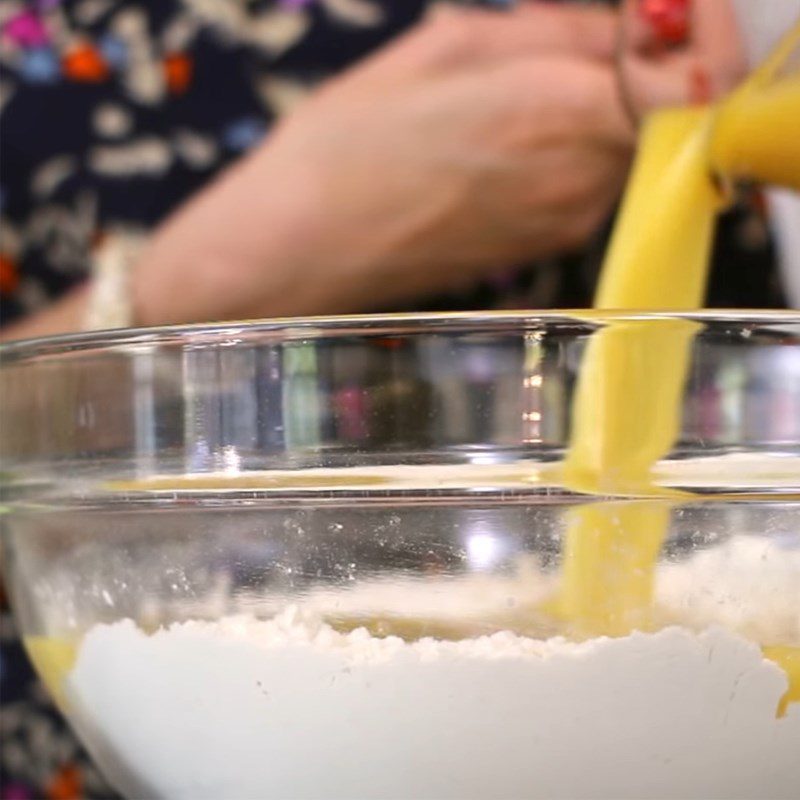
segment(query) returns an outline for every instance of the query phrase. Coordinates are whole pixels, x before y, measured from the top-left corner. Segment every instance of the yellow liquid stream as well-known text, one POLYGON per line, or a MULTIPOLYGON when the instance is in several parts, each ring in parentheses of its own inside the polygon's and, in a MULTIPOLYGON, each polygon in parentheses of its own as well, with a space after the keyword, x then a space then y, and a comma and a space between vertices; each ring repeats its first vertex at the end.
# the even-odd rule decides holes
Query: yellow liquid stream
MULTIPOLYGON (((601 275, 595 306, 602 309, 691 309, 700 307, 704 295, 715 216, 722 203, 707 168, 708 137, 712 118, 711 110, 679 109, 653 114, 643 129, 637 157, 601 275)), ((669 451, 679 432, 681 400, 693 337, 699 326, 687 320, 617 322, 593 335, 584 356, 573 405, 571 441, 562 476, 565 487, 600 496, 649 496, 669 493, 652 486, 651 466, 669 451)), ((561 590, 551 609, 580 636, 625 634, 634 628, 647 629, 651 624, 653 572, 669 520, 669 507, 661 504, 653 512, 643 508, 654 501, 584 505, 574 510, 568 518, 561 590)))
MULTIPOLYGON (((665 110, 653 114, 642 130, 639 149, 601 275, 595 305, 599 309, 692 310, 702 306, 716 216, 724 202, 712 174, 733 180, 750 179, 800 188, 800 76, 776 75, 785 55, 800 44, 799 24, 749 80, 715 108, 665 110)), ((592 494, 624 496, 669 494, 652 485, 651 466, 669 451, 680 429, 680 400, 686 377, 692 337, 698 326, 688 321, 664 320, 663 324, 616 323, 594 335, 585 355, 573 405, 573 433, 562 475, 565 487, 592 494)), ((652 626, 654 569, 669 522, 669 505, 655 500, 600 502, 575 509, 568 521, 560 592, 546 609, 563 619, 577 635, 619 635, 652 626)), ((763 653, 784 669, 791 683, 778 712, 800 699, 800 647, 767 646, 763 653)))

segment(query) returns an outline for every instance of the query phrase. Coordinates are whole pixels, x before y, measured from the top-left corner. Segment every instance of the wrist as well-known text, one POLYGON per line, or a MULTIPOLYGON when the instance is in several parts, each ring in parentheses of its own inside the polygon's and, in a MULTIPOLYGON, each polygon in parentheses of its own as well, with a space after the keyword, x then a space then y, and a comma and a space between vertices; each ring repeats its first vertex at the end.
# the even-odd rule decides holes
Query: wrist
POLYGON ((38 312, 11 323, 0 329, 0 341, 6 341, 44 337, 76 332, 81 330, 88 304, 89 286, 80 285, 51 305, 38 312))

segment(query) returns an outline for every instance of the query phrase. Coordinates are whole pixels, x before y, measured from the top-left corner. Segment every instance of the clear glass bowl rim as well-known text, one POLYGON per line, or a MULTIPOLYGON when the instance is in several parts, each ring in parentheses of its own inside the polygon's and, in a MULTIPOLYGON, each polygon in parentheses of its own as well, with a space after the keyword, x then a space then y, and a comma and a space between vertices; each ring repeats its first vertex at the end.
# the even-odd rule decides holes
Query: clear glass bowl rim
POLYGON ((651 320, 680 319, 709 324, 715 323, 758 328, 778 324, 800 327, 800 310, 717 309, 694 311, 646 311, 628 310, 561 309, 557 310, 537 310, 394 313, 289 317, 102 330, 7 341, 0 345, 0 367, 44 356, 54 356, 84 350, 179 343, 188 344, 234 344, 260 340, 290 341, 364 335, 391 336, 439 332, 460 333, 573 330, 577 324, 599 329, 613 323, 651 320))

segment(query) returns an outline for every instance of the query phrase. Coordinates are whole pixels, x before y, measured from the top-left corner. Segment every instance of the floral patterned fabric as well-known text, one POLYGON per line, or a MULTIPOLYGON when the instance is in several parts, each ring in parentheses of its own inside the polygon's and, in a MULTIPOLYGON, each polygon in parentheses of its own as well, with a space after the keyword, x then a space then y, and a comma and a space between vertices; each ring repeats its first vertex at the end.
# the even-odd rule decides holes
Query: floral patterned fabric
POLYGON ((272 121, 318 81, 380 45, 393 33, 411 24, 422 10, 422 0, 405 0, 380 4, 367 0, 251 0, 151 0, 137 3, 108 0, 5 2, 1 6, 0 97, 3 113, 1 203, 3 243, 0 282, 3 321, 33 310, 85 278, 93 246, 114 226, 149 228, 264 135, 272 121))
MULTIPOLYGON (((271 123, 323 78, 351 64, 414 22, 425 11, 423 0, 77 0, 5 0, 0 6, 0 106, 2 113, 0 196, 0 314, 4 323, 44 305, 87 277, 92 250, 118 226, 146 231, 232 161, 268 134, 271 123)), ((34 680, 5 607, 2 612, 0 796, 1 800, 103 798, 113 796, 34 680)), ((586 253, 524 269, 502 271, 464 295, 426 300, 425 308, 581 306, 588 302, 605 240, 601 235, 586 253)), ((772 271, 769 238, 758 204, 738 208, 722 226, 718 246, 711 298, 716 305, 773 306, 783 302, 772 271)))

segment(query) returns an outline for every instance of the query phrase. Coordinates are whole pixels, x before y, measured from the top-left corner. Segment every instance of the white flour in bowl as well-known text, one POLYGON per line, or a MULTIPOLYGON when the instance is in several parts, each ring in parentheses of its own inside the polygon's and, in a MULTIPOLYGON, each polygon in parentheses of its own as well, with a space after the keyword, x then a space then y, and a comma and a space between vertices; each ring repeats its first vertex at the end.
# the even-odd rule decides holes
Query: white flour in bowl
POLYGON ((762 657, 759 647, 718 627, 697 633, 676 626, 656 633, 574 643, 558 638, 541 641, 506 632, 458 641, 375 638, 362 629, 344 635, 295 607, 266 622, 242 615, 213 622, 186 622, 147 635, 131 621, 96 626, 86 635, 67 683, 70 703, 90 741, 103 741, 102 763, 131 796, 220 800, 424 798, 797 798, 800 791, 800 705, 791 705, 785 717, 776 718, 776 707, 788 683, 782 670, 762 657))

